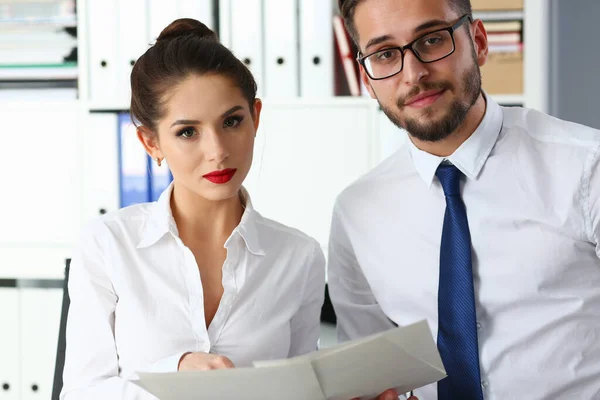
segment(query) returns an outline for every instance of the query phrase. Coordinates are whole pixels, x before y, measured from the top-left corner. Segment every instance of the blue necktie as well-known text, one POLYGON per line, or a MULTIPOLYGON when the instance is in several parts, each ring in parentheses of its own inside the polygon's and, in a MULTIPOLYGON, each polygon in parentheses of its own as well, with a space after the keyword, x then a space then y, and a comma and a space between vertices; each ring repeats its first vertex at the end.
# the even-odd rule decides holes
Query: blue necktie
POLYGON ((438 167, 436 174, 444 191, 446 204, 441 243, 440 258, 440 276, 438 294, 438 348, 448 376, 438 383, 438 400, 482 400, 483 396, 481 387, 473 278, 471 252, 471 240, 465 206, 460 195, 460 181, 462 174, 454 165, 443 164, 438 167))

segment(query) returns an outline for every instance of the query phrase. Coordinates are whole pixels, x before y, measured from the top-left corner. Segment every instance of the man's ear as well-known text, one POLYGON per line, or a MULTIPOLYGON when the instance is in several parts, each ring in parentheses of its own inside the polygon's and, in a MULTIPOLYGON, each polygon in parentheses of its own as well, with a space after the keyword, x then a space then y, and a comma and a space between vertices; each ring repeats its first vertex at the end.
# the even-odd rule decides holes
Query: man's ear
POLYGON ((483 21, 479 19, 474 21, 471 25, 471 30, 474 46, 475 51, 477 58, 478 65, 481 67, 485 64, 489 51, 487 33, 484 26, 483 21))

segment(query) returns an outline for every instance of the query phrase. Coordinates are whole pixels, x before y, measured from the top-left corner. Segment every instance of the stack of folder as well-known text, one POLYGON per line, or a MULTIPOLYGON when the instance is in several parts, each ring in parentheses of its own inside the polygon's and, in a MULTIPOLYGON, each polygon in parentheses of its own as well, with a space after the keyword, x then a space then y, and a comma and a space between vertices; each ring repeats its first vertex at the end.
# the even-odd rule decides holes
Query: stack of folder
POLYGON ((14 67, 60 66, 71 60, 71 54, 77 46, 77 40, 63 28, 71 28, 76 26, 74 0, 3 0, 0 4, 0 67, 14 67))
POLYGON ((482 69, 483 88, 490 94, 523 94, 523 52, 522 29, 522 21, 515 20, 513 21, 494 21, 484 22, 485 27, 488 34, 489 53, 486 63, 482 69))

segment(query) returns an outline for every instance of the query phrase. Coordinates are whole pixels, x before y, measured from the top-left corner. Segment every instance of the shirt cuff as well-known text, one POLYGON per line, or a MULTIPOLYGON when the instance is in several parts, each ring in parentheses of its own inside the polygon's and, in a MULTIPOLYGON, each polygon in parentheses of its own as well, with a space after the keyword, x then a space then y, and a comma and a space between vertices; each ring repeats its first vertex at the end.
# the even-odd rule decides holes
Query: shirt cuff
POLYGON ((142 372, 160 373, 177 372, 180 360, 184 354, 190 353, 188 351, 182 351, 184 352, 179 352, 173 355, 160 360, 153 364, 146 370, 142 372))

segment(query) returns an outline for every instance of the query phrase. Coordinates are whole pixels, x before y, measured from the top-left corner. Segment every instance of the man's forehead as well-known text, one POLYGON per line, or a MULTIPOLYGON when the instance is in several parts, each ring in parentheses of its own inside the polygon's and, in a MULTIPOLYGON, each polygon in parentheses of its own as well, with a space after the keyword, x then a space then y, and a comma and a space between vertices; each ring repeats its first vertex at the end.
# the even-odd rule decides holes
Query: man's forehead
POLYGON ((403 42, 407 42, 419 34, 435 28, 445 26, 459 16, 450 8, 446 0, 366 0, 357 6, 354 17, 354 23, 358 36, 360 48, 366 51, 366 46, 373 41, 380 42, 382 37, 403 42))

